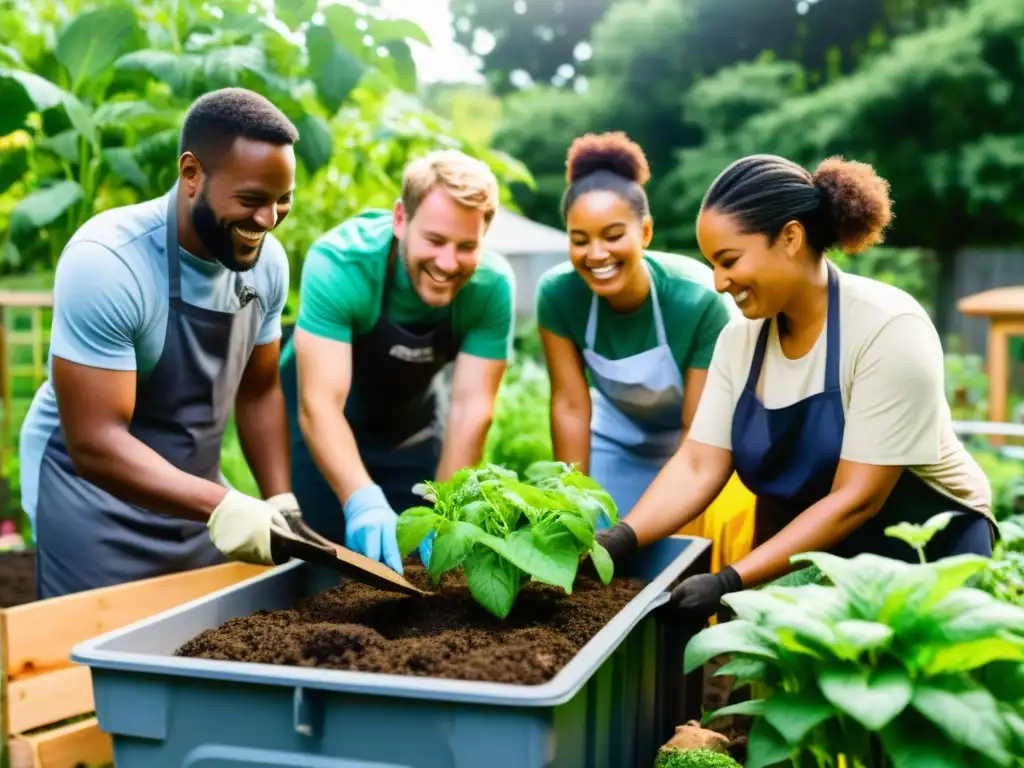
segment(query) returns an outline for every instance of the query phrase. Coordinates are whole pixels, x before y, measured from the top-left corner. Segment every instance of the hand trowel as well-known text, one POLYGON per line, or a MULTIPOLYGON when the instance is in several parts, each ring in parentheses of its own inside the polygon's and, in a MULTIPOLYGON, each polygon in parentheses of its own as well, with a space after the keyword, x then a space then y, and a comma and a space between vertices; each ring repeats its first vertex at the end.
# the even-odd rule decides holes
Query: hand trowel
POLYGON ((275 562, 284 562, 291 557, 330 568, 354 580, 382 590, 423 596, 429 593, 417 587, 386 565, 337 544, 321 536, 308 526, 298 514, 284 512, 284 516, 293 536, 271 527, 271 552, 275 562))

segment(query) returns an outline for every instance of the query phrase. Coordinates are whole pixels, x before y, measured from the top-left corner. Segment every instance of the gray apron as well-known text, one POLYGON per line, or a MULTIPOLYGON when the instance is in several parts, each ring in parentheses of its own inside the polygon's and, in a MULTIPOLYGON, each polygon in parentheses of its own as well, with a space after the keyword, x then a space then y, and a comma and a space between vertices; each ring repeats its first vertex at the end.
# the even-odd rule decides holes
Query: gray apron
MULTIPOLYGON (((591 391, 592 405, 590 476, 604 487, 615 501, 620 517, 627 515, 664 465, 677 449, 682 435, 682 413, 684 381, 668 342, 653 275, 648 268, 650 291, 657 342, 652 349, 615 361, 597 354, 594 348, 596 336, 598 299, 593 295, 587 325, 583 355, 594 385, 591 391)), ((603 527, 608 522, 602 518, 599 524, 603 527)))
MULTIPOLYGON (((344 413, 355 438, 362 461, 372 480, 379 485, 395 513, 422 504, 422 499, 411 492, 414 485, 435 477, 443 440, 443 429, 433 384, 438 373, 457 356, 462 342, 453 329, 450 311, 440 322, 423 327, 405 328, 386 316, 398 259, 395 241, 389 252, 378 323, 367 333, 352 339, 352 380, 344 413)), ((322 474, 306 445, 298 419, 299 398, 295 355, 281 369, 281 381, 289 418, 291 441, 291 484, 306 523, 322 536, 336 542, 345 542, 345 522, 342 504, 322 474)))
MULTIPOLYGON (((168 196, 166 247, 169 293, 166 333, 161 357, 147 379, 137 384, 135 409, 128 432, 178 469, 216 483, 224 484, 219 465, 223 432, 265 312, 262 299, 246 289, 247 302, 235 313, 218 311, 187 304, 182 300, 177 224, 177 184, 168 196)), ((40 599, 207 566, 227 561, 210 540, 206 524, 152 512, 123 501, 79 476, 72 465, 62 429, 58 427, 45 448, 40 469, 37 520, 37 592, 40 599)), ((243 296, 244 277, 236 275, 238 295, 243 296)))

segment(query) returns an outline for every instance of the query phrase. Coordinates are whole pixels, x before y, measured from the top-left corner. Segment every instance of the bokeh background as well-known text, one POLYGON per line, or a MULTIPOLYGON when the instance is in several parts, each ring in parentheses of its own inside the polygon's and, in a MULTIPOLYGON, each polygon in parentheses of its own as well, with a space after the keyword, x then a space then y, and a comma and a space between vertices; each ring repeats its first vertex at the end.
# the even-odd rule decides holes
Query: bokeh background
MULTIPOLYGON (((277 231, 290 256, 293 288, 285 323, 293 321, 303 257, 314 238, 363 207, 392 205, 406 160, 437 146, 455 146, 488 162, 501 180, 503 209, 489 243, 511 259, 518 278, 519 354, 502 387, 499 411, 488 440, 488 459, 517 468, 549 454, 547 387, 532 319, 533 286, 542 269, 567 257, 557 203, 564 187, 565 153, 572 139, 588 131, 623 130, 642 145, 652 165, 653 248, 697 259, 693 220, 709 182, 732 160, 753 152, 774 152, 810 166, 833 153, 873 163, 892 185, 897 217, 885 245, 852 259, 832 254, 842 268, 897 284, 917 297, 931 314, 947 345, 947 392, 954 416, 993 483, 1000 518, 1024 502, 1022 440, 1012 433, 1024 433, 1024 338, 1009 339, 1009 369, 999 380, 1008 396, 991 403, 990 318, 966 315, 959 301, 988 290, 1024 286, 1024 2, 1013 0, 372 0, 360 3, 308 0, 0 0, 0 516, 27 534, 19 503, 17 441, 21 418, 45 374, 53 268, 70 233, 98 211, 163 194, 175 178, 177 138, 183 111, 201 92, 228 85, 247 86, 272 98, 300 128, 300 175, 293 213, 277 231)), ((255 487, 232 431, 222 454, 225 473, 240 488, 255 487)))

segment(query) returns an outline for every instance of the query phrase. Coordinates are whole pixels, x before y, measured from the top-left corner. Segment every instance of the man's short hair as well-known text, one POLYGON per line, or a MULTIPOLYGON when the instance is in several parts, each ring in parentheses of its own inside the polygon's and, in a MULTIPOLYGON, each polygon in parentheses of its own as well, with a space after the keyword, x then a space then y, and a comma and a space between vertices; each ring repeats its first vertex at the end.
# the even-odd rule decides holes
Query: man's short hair
POLYGON ((487 225, 492 221, 498 206, 498 185, 495 175, 485 163, 457 150, 439 150, 417 159, 408 164, 403 175, 401 198, 406 215, 411 220, 422 201, 433 188, 440 186, 460 205, 482 211, 487 225))
POLYGON ((179 156, 187 151, 192 152, 203 166, 210 169, 227 156, 236 140, 242 138, 280 145, 293 145, 298 139, 298 131, 290 120, 266 98, 256 92, 242 88, 224 88, 204 94, 194 101, 186 114, 180 137, 179 156))

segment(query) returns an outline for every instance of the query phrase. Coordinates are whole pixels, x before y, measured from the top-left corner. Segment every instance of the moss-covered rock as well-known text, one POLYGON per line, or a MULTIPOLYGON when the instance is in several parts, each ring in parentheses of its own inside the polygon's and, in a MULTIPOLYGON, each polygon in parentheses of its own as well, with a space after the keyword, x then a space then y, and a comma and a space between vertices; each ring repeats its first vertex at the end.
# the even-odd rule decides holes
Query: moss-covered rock
POLYGON ((677 748, 663 747, 659 751, 654 768, 743 768, 740 764, 727 754, 707 749, 683 750, 677 748))

